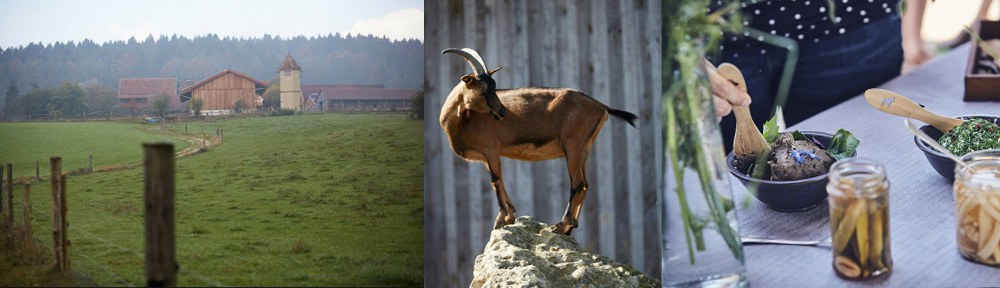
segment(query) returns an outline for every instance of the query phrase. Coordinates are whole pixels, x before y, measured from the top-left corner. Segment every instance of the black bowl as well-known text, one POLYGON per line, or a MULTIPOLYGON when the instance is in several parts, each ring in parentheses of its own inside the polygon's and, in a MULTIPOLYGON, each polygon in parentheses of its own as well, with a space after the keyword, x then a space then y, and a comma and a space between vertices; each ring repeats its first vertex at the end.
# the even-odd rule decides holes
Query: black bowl
MULTIPOLYGON (((950 182, 954 182, 954 174, 955 162, 943 154, 927 144, 914 135, 914 141, 916 145, 925 155, 932 167, 942 176, 950 182)), ((990 122, 1000 124, 1000 116, 986 115, 967 115, 955 117, 962 120, 972 119, 984 119, 990 122)), ((924 125, 919 129, 934 139, 940 138, 945 133, 932 126, 928 125, 924 125)), ((960 157, 964 155, 956 155, 960 157)))
MULTIPOLYGON (((734 152, 729 152, 726 159, 729 172, 738 178, 743 185, 748 188, 753 184, 757 185, 757 191, 754 196, 760 201, 766 204, 772 209, 784 212, 790 212, 805 211, 820 205, 827 196, 826 186, 828 182, 828 173, 804 179, 789 181, 773 181, 753 178, 740 172, 733 164, 734 152)), ((828 133, 811 131, 799 131, 807 136, 817 140, 827 147, 831 144, 833 135, 828 133)), ((851 157, 856 157, 857 151, 851 157)))

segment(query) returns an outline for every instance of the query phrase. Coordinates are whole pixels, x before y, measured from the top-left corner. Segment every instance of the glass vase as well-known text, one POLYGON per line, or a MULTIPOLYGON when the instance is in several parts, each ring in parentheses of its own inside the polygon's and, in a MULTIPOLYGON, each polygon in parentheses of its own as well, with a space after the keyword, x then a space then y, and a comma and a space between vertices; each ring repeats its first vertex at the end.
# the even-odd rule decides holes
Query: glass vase
MULTIPOLYGON (((668 92, 664 97, 665 172, 663 192, 662 283, 666 287, 748 287, 743 250, 739 238, 739 229, 736 215, 719 125, 715 117, 712 96, 706 88, 707 83, 702 82, 696 85, 687 85, 671 96, 668 92)), ((696 64, 694 73, 704 76, 704 67, 696 64)), ((702 76, 698 81, 705 81, 702 76)))

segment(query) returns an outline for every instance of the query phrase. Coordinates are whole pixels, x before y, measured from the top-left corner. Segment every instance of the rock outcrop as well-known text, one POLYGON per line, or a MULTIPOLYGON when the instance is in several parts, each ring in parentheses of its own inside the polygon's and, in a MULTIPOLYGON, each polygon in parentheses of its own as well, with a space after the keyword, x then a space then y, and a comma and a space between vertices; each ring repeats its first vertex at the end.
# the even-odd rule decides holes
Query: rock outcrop
POLYGON ((490 239, 481 255, 477 256, 474 265, 474 277, 470 286, 475 288, 484 287, 660 287, 659 281, 643 274, 630 266, 615 262, 607 257, 586 251, 571 237, 551 232, 546 224, 538 222, 530 217, 523 216, 518 218, 514 224, 492 231, 490 239))

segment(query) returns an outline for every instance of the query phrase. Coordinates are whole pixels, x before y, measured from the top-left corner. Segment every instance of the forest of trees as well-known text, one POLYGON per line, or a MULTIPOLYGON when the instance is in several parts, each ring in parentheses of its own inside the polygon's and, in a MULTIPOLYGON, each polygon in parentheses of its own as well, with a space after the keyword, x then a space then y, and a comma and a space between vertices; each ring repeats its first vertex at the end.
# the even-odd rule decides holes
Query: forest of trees
POLYGON ((191 39, 181 36, 147 36, 142 42, 135 39, 98 44, 90 40, 80 42, 32 43, 28 45, 0 50, 0 91, 4 91, 0 106, 6 114, 51 112, 70 113, 101 109, 114 104, 118 83, 121 78, 164 77, 178 78, 178 85, 196 82, 225 69, 239 71, 266 82, 278 77, 277 70, 287 53, 291 53, 301 67, 303 84, 382 84, 390 88, 419 88, 423 80, 423 44, 418 40, 392 40, 382 37, 355 35, 342 36, 338 33, 315 37, 298 36, 290 38, 267 35, 261 38, 221 38, 213 33, 191 39), (82 104, 84 110, 76 111, 75 104, 82 104))

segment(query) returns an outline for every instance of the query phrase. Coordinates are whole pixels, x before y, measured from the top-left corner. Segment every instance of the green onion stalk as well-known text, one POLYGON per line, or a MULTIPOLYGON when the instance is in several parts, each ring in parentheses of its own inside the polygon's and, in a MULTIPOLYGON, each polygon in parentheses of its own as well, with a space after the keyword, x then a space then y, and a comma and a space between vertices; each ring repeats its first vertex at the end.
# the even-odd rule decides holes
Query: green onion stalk
POLYGON ((739 29, 739 13, 731 13, 728 21, 719 21, 722 16, 737 9, 739 4, 734 2, 710 14, 706 13, 709 9, 709 1, 703 0, 688 1, 663 1, 664 16, 663 29, 665 44, 663 67, 665 88, 663 106, 664 141, 674 175, 676 187, 690 263, 695 264, 694 250, 705 251, 703 229, 712 222, 737 260, 743 262, 744 257, 737 234, 726 214, 731 208, 731 200, 722 197, 712 181, 713 173, 708 154, 722 151, 706 151, 707 147, 700 136, 707 125, 719 125, 715 123, 704 123, 704 119, 715 119, 714 115, 705 115, 714 112, 709 85, 706 80, 703 59, 707 49, 717 48, 724 29, 739 29), (703 196, 709 208, 708 219, 696 219, 689 206, 686 188, 683 183, 685 167, 694 168, 697 172, 703 196))

